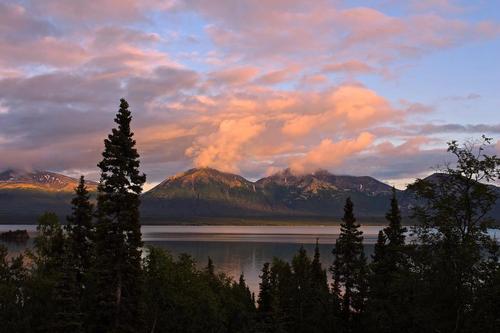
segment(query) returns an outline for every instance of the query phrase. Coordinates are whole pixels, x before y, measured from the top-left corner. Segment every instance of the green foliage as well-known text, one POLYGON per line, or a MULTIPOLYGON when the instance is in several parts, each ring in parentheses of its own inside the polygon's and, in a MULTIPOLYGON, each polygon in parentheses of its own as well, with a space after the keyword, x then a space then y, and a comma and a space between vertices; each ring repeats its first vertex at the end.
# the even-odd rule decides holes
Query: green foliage
POLYGON ((23 265, 23 257, 21 256, 12 259, 8 259, 7 254, 7 250, 4 246, 0 245, 0 322, 1 323, 0 331, 7 332, 26 332, 28 328, 26 324, 26 314, 24 311, 24 296, 22 288, 29 274, 23 265))
POLYGON ((485 183, 497 179, 500 175, 500 159, 493 155, 488 155, 484 152, 491 143, 491 139, 484 137, 479 144, 467 143, 461 146, 455 141, 449 143, 448 151, 457 159, 453 166, 447 165, 434 181, 418 180, 409 187, 423 203, 415 209, 415 216, 421 224, 415 230, 418 240, 416 255, 413 259, 418 267, 419 278, 425 291, 419 298, 422 318, 430 319, 436 330, 460 332, 469 325, 477 298, 477 292, 483 290, 486 281, 482 276, 492 276, 496 265, 485 265, 485 254, 493 250, 493 257, 497 256, 494 242, 487 233, 487 228, 492 226, 492 220, 488 214, 497 199, 496 191, 485 183))
POLYGON ((182 255, 176 260, 169 254, 163 250, 152 247, 144 261, 145 289, 144 295, 147 309, 145 324, 147 332, 249 332, 253 324, 255 309, 248 288, 242 278, 237 284, 223 274, 218 275, 207 272, 197 270, 194 261, 190 256, 182 255))
POLYGON ((28 315, 29 329, 38 332, 52 332, 57 324, 58 302, 58 285, 61 280, 63 273, 65 246, 65 236, 56 214, 49 212, 44 214, 39 218, 37 230, 38 234, 34 241, 34 251, 28 255, 33 264, 30 268, 30 277, 23 286, 25 298, 24 309, 28 315))
POLYGON ((305 250, 302 246, 292 260, 291 265, 277 258, 273 260, 272 264, 265 263, 262 271, 258 303, 259 323, 257 331, 272 332, 330 332, 333 326, 331 299, 327 282, 326 271, 322 268, 319 258, 319 249, 316 247, 313 261, 308 257, 305 250))

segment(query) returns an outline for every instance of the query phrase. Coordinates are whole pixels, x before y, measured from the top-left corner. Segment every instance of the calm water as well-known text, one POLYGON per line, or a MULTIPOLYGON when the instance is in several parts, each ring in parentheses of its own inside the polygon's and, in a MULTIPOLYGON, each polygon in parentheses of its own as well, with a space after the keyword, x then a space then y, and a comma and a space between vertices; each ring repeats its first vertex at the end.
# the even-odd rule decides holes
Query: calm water
MULTIPOLYGON (((217 270, 224 272, 236 278, 243 272, 252 291, 258 291, 259 275, 264 262, 270 262, 275 256, 285 260, 290 260, 302 244, 312 257, 315 242, 318 237, 323 264, 328 267, 333 260, 332 249, 340 230, 338 226, 196 226, 143 226, 142 231, 145 244, 157 246, 165 249, 176 255, 183 253, 189 254, 196 260, 200 267, 205 266, 209 256, 213 261, 217 270)), ((362 227, 364 229, 367 254, 372 252, 376 236, 381 227, 373 226, 362 227)), ((32 225, 0 225, 0 233, 8 230, 27 229, 31 236, 35 236, 36 226, 32 225)), ((32 238, 27 244, 3 243, 9 247, 10 254, 14 255, 21 252, 26 248, 32 246, 32 238)))
MULTIPOLYGON (((205 266, 209 256, 214 262, 216 270, 224 272, 236 278, 243 272, 252 291, 257 292, 258 288, 260 270, 265 262, 270 262, 274 256, 289 261, 302 244, 308 252, 312 256, 316 239, 319 238, 319 245, 323 263, 328 268, 333 260, 332 249, 340 230, 338 226, 143 226, 142 231, 145 244, 157 246, 165 249, 176 255, 183 253, 189 254, 196 260, 200 267, 205 266)), ((383 226, 363 226, 365 245, 365 251, 368 257, 373 251, 373 247, 378 232, 383 226)), ((19 229, 26 229, 31 235, 35 234, 36 226, 30 225, 0 225, 0 232, 19 229)), ((10 253, 15 254, 32 245, 32 239, 25 245, 7 244, 10 253)))

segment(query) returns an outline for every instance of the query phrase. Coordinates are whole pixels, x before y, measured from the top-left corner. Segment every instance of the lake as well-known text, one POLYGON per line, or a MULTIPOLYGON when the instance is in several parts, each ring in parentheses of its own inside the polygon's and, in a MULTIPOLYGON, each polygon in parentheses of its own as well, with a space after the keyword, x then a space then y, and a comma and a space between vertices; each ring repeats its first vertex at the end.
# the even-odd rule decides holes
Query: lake
MULTIPOLYGON (((319 239, 319 246, 324 267, 329 267, 333 260, 332 249, 340 230, 340 226, 191 226, 182 226, 142 226, 143 238, 146 246, 153 245, 166 249, 174 255, 182 253, 190 254, 197 262, 200 267, 205 266, 209 256, 213 261, 217 271, 224 272, 237 279, 241 273, 243 273, 251 290, 257 293, 258 289, 260 271, 265 262, 269 262, 275 257, 290 261, 302 244, 308 253, 312 256, 316 240, 319 239)), ((361 229, 364 233, 365 251, 367 256, 371 255, 377 237, 378 231, 385 226, 362 226, 361 229)), ((31 236, 35 235, 36 225, 0 225, 0 233, 8 230, 27 229, 31 236)), ((25 245, 7 244, 11 253, 17 253, 32 245, 32 239, 25 245)))
MULTIPOLYGON (((205 266, 209 256, 213 261, 217 271, 225 272, 236 279, 243 273, 252 292, 258 292, 259 277, 263 264, 270 261, 275 257, 290 261, 302 244, 312 257, 316 239, 318 239, 323 264, 328 267, 333 260, 332 249, 340 230, 340 226, 182 226, 142 226, 143 239, 146 246, 157 246, 165 249, 176 255, 183 253, 190 254, 196 261, 200 267, 205 266)), ((381 226, 366 226, 361 228, 365 234, 366 252, 370 254, 381 226)), ((26 229, 32 237, 36 235, 36 225, 0 225, 0 232, 19 229, 26 229)), ((13 255, 19 253, 28 247, 32 246, 32 238, 26 244, 4 243, 9 249, 9 253, 13 255)))

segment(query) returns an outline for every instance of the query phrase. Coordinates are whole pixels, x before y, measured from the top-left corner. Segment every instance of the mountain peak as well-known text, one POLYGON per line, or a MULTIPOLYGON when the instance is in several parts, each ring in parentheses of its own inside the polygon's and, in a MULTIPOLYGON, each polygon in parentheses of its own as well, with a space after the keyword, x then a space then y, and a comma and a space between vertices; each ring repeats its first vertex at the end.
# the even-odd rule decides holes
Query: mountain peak
POLYGON ((393 190, 390 186, 377 180, 373 177, 363 176, 335 175, 324 169, 319 169, 313 173, 303 174, 296 174, 289 169, 284 169, 268 177, 260 179, 257 183, 262 186, 292 186, 301 188, 301 189, 316 193, 320 189, 329 189, 341 191, 347 191, 364 192, 373 195, 384 193, 389 193, 393 190))

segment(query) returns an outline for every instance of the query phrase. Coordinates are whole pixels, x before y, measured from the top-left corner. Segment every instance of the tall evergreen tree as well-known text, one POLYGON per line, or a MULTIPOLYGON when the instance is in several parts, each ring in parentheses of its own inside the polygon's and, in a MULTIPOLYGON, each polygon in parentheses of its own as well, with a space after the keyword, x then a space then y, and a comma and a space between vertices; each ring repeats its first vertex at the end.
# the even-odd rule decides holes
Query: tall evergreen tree
POLYGON ((336 325, 335 324, 336 318, 338 314, 335 310, 334 304, 331 302, 334 300, 331 296, 329 288, 326 269, 324 269, 321 263, 319 245, 317 238, 314 252, 314 256, 311 265, 311 285, 312 295, 311 295, 314 311, 311 319, 318 332, 331 332, 336 325))
POLYGON ((283 260, 274 257, 272 263, 270 270, 270 281, 272 293, 272 312, 273 332, 292 332, 295 324, 294 299, 296 290, 296 285, 295 283, 291 265, 283 260))
POLYGON ((410 319, 409 302, 413 292, 409 286, 408 270, 405 249, 405 236, 406 228, 402 227, 402 220, 398 202, 396 196, 396 191, 393 187, 393 194, 390 203, 390 208, 386 215, 388 226, 379 232, 378 238, 370 267, 369 286, 370 284, 369 298, 367 308, 370 331, 377 332, 381 331, 386 332, 396 332, 405 331, 411 323, 410 319))
POLYGON ((260 275, 261 281, 259 284, 259 291, 257 303, 258 305, 258 317, 260 324, 259 330, 266 332, 270 332, 273 331, 273 291, 273 287, 271 281, 270 263, 264 263, 262 270, 262 274, 260 275))
POLYGON ((292 278, 294 291, 292 295, 292 317, 294 320, 294 331, 299 332, 304 332, 308 329, 313 329, 310 324, 316 324, 310 322, 311 312, 315 312, 312 296, 312 281, 311 276, 312 272, 310 259, 307 255, 306 250, 301 246, 298 253, 292 258, 292 271, 293 269, 292 278))
POLYGON ((256 304, 252 303, 252 295, 250 290, 247 284, 243 273, 241 273, 239 278, 237 286, 241 293, 245 296, 244 298, 248 300, 252 308, 255 309, 255 305, 256 304))
POLYGON ((361 314, 364 308, 367 288, 366 279, 366 259, 364 255, 363 242, 363 232, 359 230, 360 226, 356 221, 353 210, 353 204, 350 198, 347 198, 344 210, 344 215, 341 226, 341 231, 336 243, 333 253, 335 257, 331 269, 333 276, 334 292, 339 293, 343 290, 341 305, 341 314, 348 332, 354 331, 356 328, 355 322, 358 322, 358 318, 361 314))
POLYGON ((147 177, 139 172, 139 155, 136 149, 130 125, 132 118, 128 103, 121 98, 119 110, 114 120, 117 126, 104 142, 105 146, 102 161, 97 165, 101 170, 101 176, 98 188, 97 207, 96 244, 97 257, 95 274, 96 278, 97 310, 94 316, 96 332, 137 332, 141 327, 141 292, 142 288, 141 263, 141 251, 142 243, 139 219, 140 192, 147 177))
POLYGON ((215 276, 215 269, 212 258, 210 257, 208 257, 208 261, 206 269, 206 272, 211 276, 215 276))
POLYGON ((385 259, 386 251, 386 246, 387 238, 383 230, 380 230, 378 234, 377 241, 374 247, 374 252, 372 256, 372 262, 373 264, 377 264, 381 262, 385 259))
POLYGON ((82 307, 82 300, 80 297, 81 290, 77 278, 78 274, 73 264, 69 247, 65 245, 61 273, 57 281, 55 288, 55 307, 54 320, 49 331, 56 333, 72 332, 77 333, 83 332, 84 322, 84 316, 81 309, 82 307))
POLYGON ((258 304, 258 309, 259 313, 270 313, 272 309, 272 287, 270 277, 270 264, 265 262, 262 269, 262 273, 260 277, 261 281, 259 285, 258 304))
POLYGON ((72 206, 72 214, 66 218, 68 222, 66 228, 68 245, 73 261, 72 263, 77 273, 77 282, 81 284, 84 289, 85 278, 94 259, 94 226, 92 222, 93 216, 93 206, 90 200, 90 195, 85 184, 84 176, 80 176, 79 184, 75 189, 75 195, 71 202, 72 206))
POLYGON ((320 259, 320 253, 318 240, 317 238, 314 251, 314 255, 313 259, 311 263, 311 276, 314 289, 318 289, 319 290, 324 289, 328 290, 326 270, 322 266, 320 259))
POLYGON ((64 242, 64 251, 62 261, 61 276, 56 285, 56 322, 52 329, 56 332, 79 332, 83 329, 87 315, 87 310, 90 305, 89 294, 89 272, 94 259, 93 232, 92 218, 93 210, 93 206, 90 202, 90 197, 86 187, 84 177, 81 175, 79 184, 75 189, 75 195, 71 202, 72 204, 72 214, 67 217, 66 234, 64 242))
POLYGON ((388 241, 388 245, 395 248, 400 247, 405 244, 405 236, 406 228, 402 227, 402 220, 401 213, 396 195, 396 190, 397 189, 393 188, 392 196, 390 204, 390 209, 386 215, 386 219, 389 223, 388 227, 384 228, 384 232, 386 237, 388 241))

